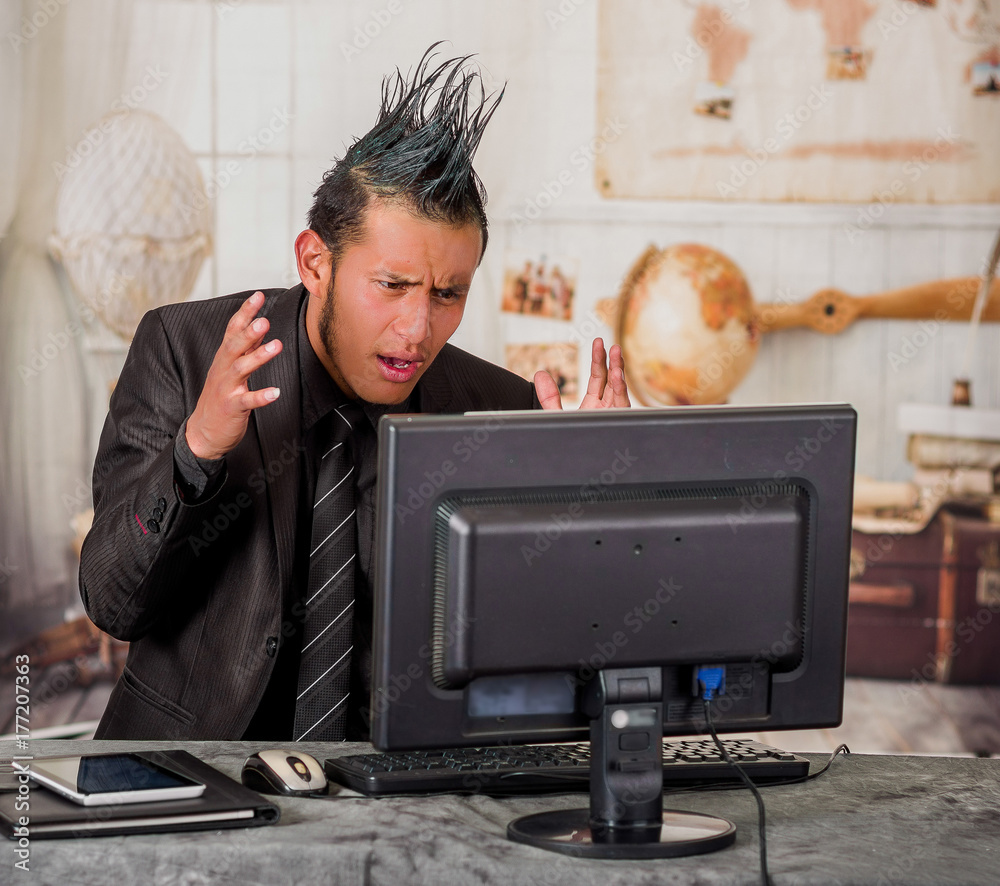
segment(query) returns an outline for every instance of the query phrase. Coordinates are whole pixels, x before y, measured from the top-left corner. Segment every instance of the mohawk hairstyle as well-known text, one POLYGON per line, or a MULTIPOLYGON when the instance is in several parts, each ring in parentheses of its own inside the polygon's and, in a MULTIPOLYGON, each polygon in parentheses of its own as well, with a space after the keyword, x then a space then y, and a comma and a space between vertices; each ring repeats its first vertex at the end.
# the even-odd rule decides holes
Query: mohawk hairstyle
POLYGON ((398 69, 383 81, 381 107, 375 127, 351 145, 344 156, 324 175, 308 217, 309 227, 318 233, 333 255, 335 267, 345 248, 364 237, 365 210, 373 198, 400 203, 419 217, 453 225, 478 224, 482 234, 482 256, 487 244, 486 191, 472 165, 483 132, 504 94, 487 97, 480 73, 465 67, 471 56, 450 59, 430 68, 438 42, 426 51, 409 82, 398 69))

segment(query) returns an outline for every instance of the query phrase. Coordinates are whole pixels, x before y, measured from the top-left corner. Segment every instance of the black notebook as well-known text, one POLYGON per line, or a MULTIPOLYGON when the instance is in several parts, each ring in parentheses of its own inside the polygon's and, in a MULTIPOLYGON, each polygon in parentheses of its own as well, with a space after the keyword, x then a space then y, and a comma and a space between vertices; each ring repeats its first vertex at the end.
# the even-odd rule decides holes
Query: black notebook
POLYGON ((80 805, 32 782, 27 811, 17 810, 17 791, 0 793, 0 831, 14 840, 20 817, 29 817, 28 828, 32 839, 164 832, 258 826, 277 822, 280 816, 278 806, 184 750, 138 751, 139 756, 206 784, 206 790, 201 796, 192 799, 95 806, 80 805))

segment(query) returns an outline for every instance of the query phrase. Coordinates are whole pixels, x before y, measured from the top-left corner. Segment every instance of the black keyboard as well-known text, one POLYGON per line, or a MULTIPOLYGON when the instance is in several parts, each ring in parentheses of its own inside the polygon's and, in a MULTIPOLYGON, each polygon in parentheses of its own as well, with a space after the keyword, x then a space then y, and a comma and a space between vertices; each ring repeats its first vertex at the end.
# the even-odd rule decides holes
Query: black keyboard
MULTIPOLYGON (((324 769, 329 779, 367 795, 422 793, 481 793, 493 795, 585 791, 589 789, 589 743, 526 745, 350 755, 325 760, 324 769)), ((739 774, 726 762, 711 739, 663 740, 664 787, 680 787, 703 783, 740 782, 739 774)), ((756 784, 777 783, 805 778, 809 772, 809 760, 750 739, 728 739, 723 741, 730 755, 756 784)))

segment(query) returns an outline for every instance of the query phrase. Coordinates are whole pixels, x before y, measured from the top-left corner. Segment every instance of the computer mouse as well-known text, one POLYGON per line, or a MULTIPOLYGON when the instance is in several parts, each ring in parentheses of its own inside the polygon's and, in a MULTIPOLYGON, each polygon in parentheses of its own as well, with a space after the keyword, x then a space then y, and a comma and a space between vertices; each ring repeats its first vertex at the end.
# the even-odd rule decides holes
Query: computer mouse
POLYGON ((279 749, 261 750, 249 756, 244 763, 241 775, 243 784, 259 792, 289 796, 315 796, 327 793, 328 783, 324 771, 316 759, 308 754, 297 750, 279 749))

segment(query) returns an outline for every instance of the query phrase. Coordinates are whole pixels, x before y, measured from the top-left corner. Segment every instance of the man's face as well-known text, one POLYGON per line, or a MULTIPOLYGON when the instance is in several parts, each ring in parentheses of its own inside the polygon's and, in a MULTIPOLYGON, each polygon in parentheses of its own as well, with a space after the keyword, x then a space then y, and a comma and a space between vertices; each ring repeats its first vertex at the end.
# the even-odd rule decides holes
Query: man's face
POLYGON ((481 254, 481 232, 475 224, 457 227, 417 218, 402 207, 375 202, 368 207, 364 239, 344 250, 318 311, 306 312, 310 343, 334 380, 349 397, 382 404, 396 404, 405 400, 459 325, 463 315, 466 299, 481 254))

